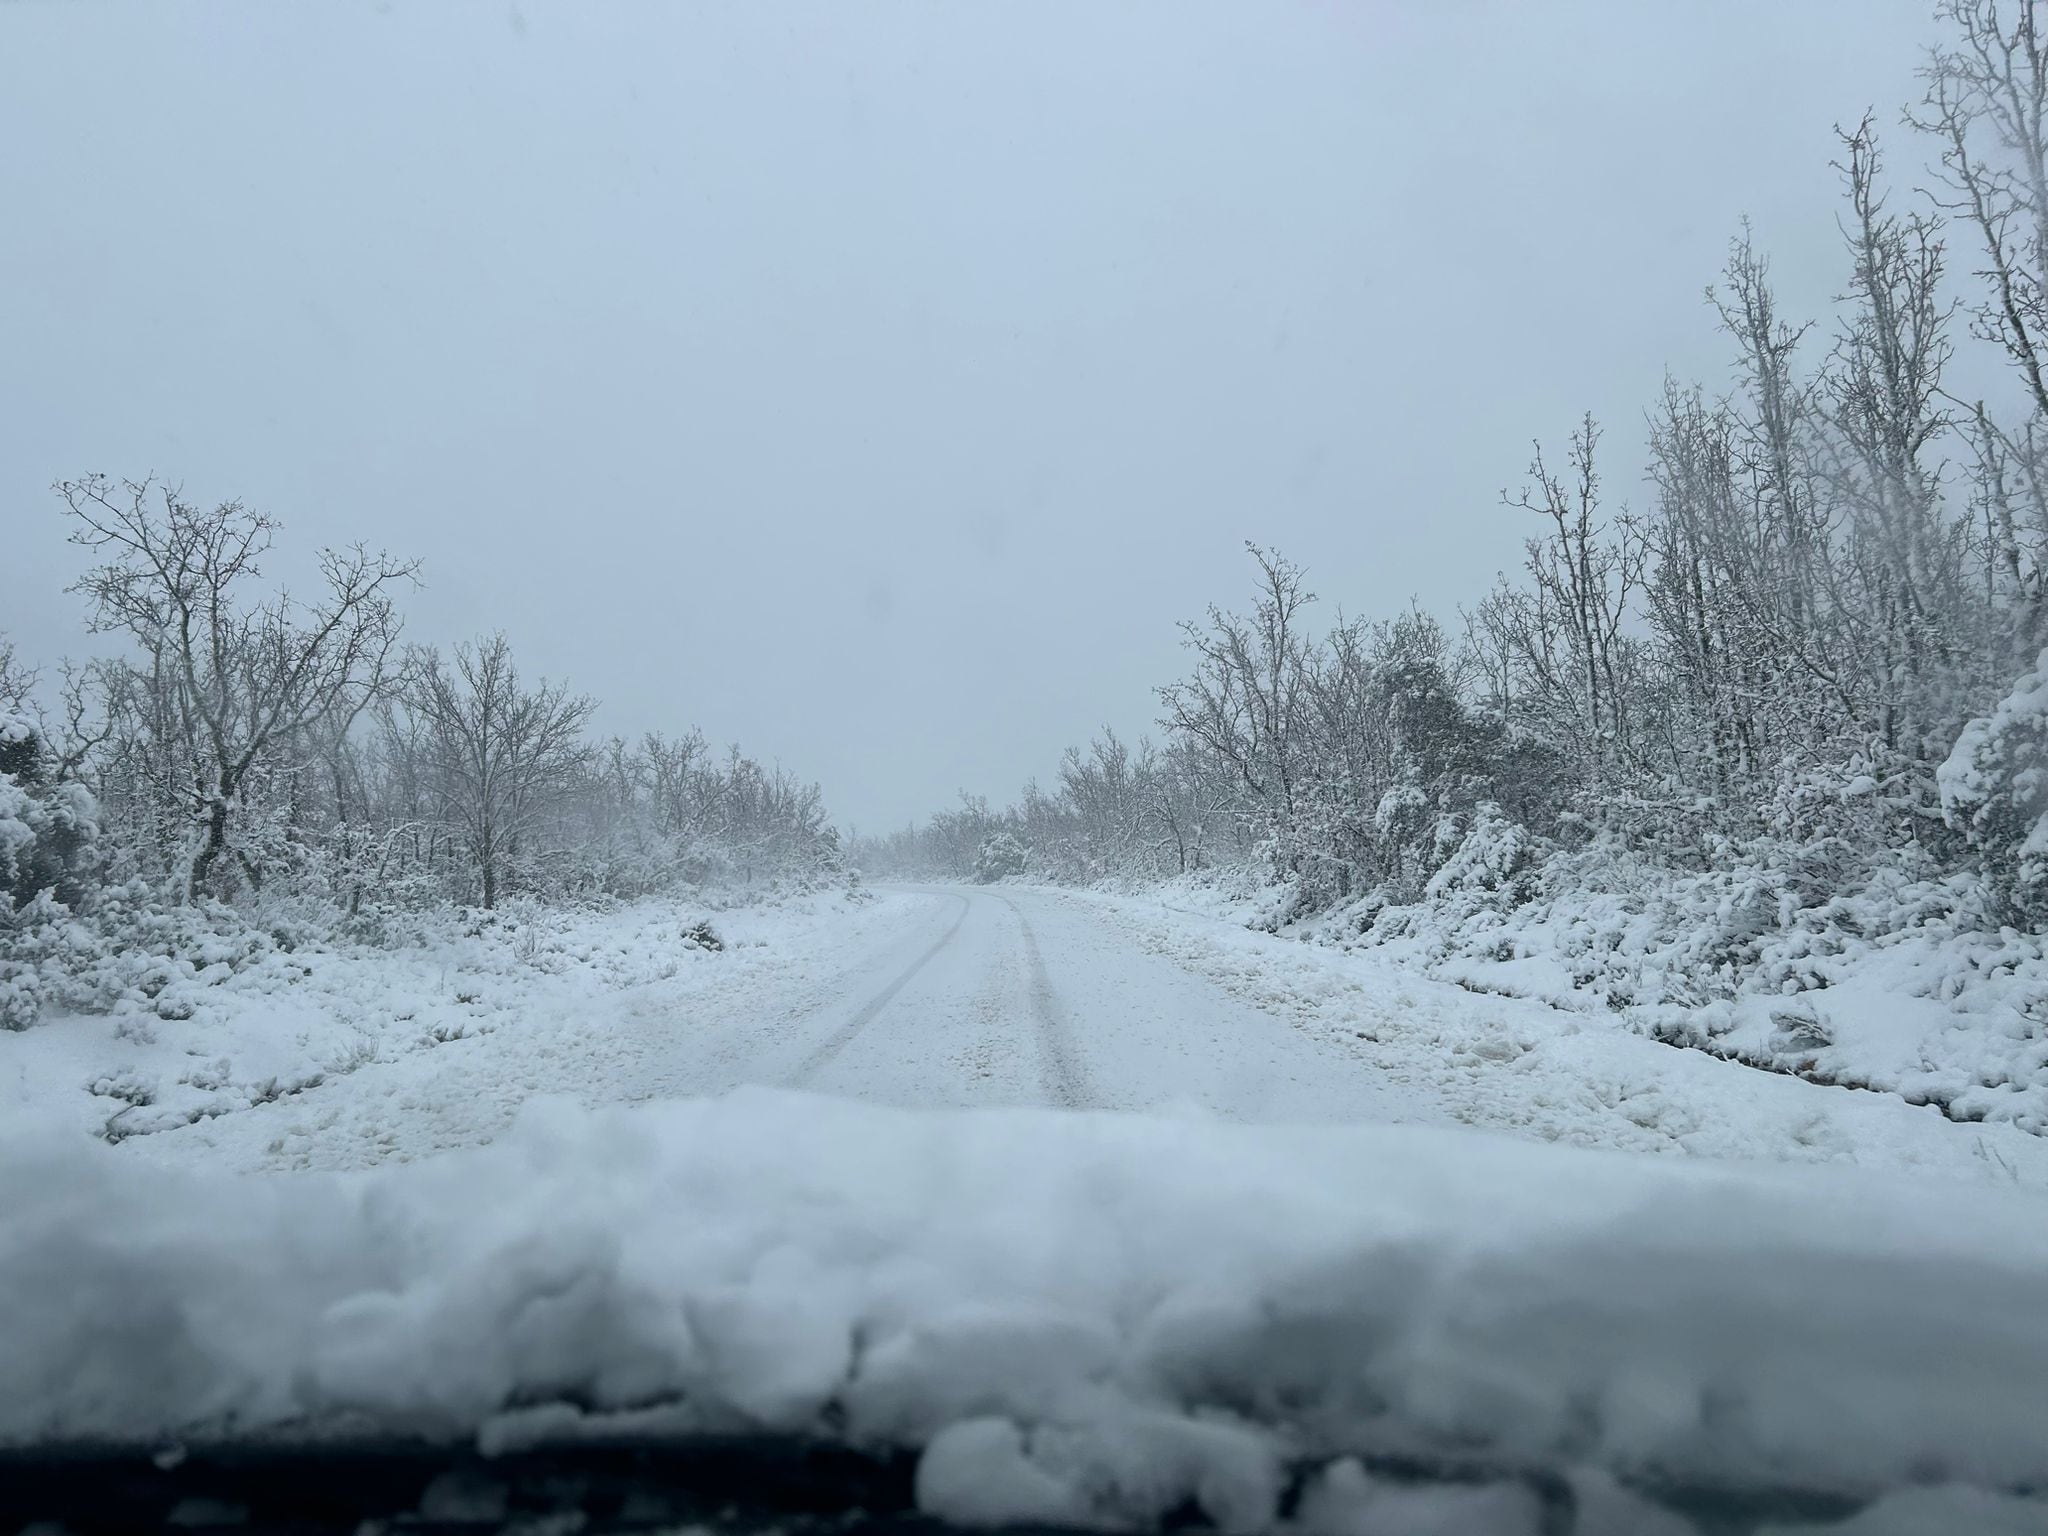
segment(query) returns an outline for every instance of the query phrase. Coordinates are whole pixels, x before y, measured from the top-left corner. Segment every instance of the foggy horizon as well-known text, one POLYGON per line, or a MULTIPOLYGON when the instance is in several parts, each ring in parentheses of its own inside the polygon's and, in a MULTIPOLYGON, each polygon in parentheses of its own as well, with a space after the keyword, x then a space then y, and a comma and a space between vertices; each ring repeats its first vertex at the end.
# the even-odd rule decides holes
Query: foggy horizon
POLYGON ((1933 27, 1922 0, 1844 7, 1536 8, 1047 6, 1001 13, 916 5, 651 11, 542 5, 130 8, 18 3, 0 16, 0 139, 40 153, 0 156, 0 276, 17 296, 0 329, 19 392, 0 416, 7 628, 36 663, 90 650, 54 480, 93 471, 177 481, 196 502, 242 499, 285 525, 269 576, 302 576, 316 547, 360 540, 424 562, 425 586, 404 601, 409 639, 441 645, 503 627, 524 668, 597 695, 601 732, 700 729, 820 784, 837 823, 876 832, 921 819, 965 790, 1003 801, 1100 726, 1153 735, 1154 688, 1181 670, 1178 623, 1250 595, 1249 539, 1304 564, 1324 614, 1393 615, 1413 600, 1447 620, 1517 562, 1528 520, 1500 505, 1539 439, 1555 452, 1585 410, 1602 420, 1609 498, 1641 503, 1642 421, 1665 373, 1723 388, 1731 354, 1702 298, 1746 215, 1792 315, 1823 317, 1843 282, 1833 128, 1872 108, 1902 186, 1926 153, 1895 121, 1933 27))

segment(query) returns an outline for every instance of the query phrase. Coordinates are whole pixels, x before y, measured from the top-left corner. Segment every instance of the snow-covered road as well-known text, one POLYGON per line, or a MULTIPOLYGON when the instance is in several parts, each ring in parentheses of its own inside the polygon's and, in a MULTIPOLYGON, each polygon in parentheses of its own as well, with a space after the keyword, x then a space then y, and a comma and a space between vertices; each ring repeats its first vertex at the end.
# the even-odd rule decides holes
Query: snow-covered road
POLYGON ((749 1075, 703 1088, 769 1081, 903 1106, 1046 1105, 1069 1108, 1175 1108, 1212 1111, 1236 1119, 1382 1121, 1437 1117, 1411 1113, 1372 1067, 1315 1040, 1168 958, 1141 948, 1096 904, 1032 888, 948 888, 927 892, 930 902, 883 963, 850 979, 845 996, 801 1022, 807 1047, 791 1072, 765 1051, 749 1075))
MULTIPOLYGON (((896 888, 852 913, 723 917, 735 940, 724 954, 694 959, 679 974, 604 986, 603 969, 490 977, 504 997, 484 999, 489 1027, 468 1037, 359 1064, 304 1093, 131 1136, 131 1146, 150 1158, 252 1168, 361 1167, 492 1141, 529 1098, 561 1094, 591 1108, 720 1094, 745 1085, 792 1087, 910 1108, 1026 1105, 1097 1109, 1161 1109, 1240 1120, 1312 1122, 1441 1121, 1452 1117, 1327 1030, 1303 1028, 1137 935, 1116 908, 1078 895, 1027 888, 896 888)), ((81 1019, 67 1026, 86 1060, 44 1065, 42 1096, 135 1056, 143 1075, 172 1042, 169 1027, 152 1049, 92 1035, 101 1025, 81 1019)), ((617 942, 643 966, 669 929, 646 923, 617 942)), ((210 1043, 176 1050, 174 1060, 234 1048, 210 1043)), ((278 1023, 317 1045, 318 1024, 278 1023)), ((416 1000, 396 977, 400 1004, 416 1000)))
POLYGON ((1022 1106, 1151 1111, 1252 1122, 1465 1124, 1529 1138, 1685 1156, 1846 1163, 2048 1188, 2048 1141, 2003 1125, 1961 1125, 1890 1095, 1828 1088, 1653 1043, 1596 1014, 1472 991, 1380 956, 1295 943, 1143 899, 1029 887, 889 888, 862 902, 833 900, 719 913, 723 953, 678 951, 676 916, 652 906, 574 920, 511 961, 523 931, 475 953, 427 951, 410 961, 339 956, 297 988, 249 995, 216 1027, 212 1012, 138 1032, 126 1020, 76 1019, 0 1041, 0 1089, 12 1075, 18 1101, 96 1132, 113 1108, 129 1149, 152 1160, 237 1168, 358 1168, 493 1142, 530 1099, 560 1095, 590 1108, 698 1098, 748 1086, 793 1088, 898 1107, 1022 1106), (280 1071, 293 1062, 327 1071, 319 1085, 265 1103, 190 1085, 280 1071), (101 1094, 109 1077, 149 1088, 150 1107, 129 1111, 101 1094), (375 1044, 330 1067, 340 1047, 378 1013, 388 1020, 375 1044))

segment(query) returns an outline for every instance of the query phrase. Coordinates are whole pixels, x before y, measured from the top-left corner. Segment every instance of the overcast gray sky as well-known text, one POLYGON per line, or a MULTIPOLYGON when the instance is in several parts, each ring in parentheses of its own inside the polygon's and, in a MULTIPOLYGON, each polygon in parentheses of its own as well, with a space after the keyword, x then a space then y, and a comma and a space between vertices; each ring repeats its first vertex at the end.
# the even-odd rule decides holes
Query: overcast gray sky
MULTIPOLYGON (((894 825, 947 803, 961 786, 1002 799, 1100 723, 1147 727, 1154 687, 1180 667, 1175 621, 1247 591, 1246 538, 1277 545, 1308 565, 1325 604, 1362 614, 1470 601, 1516 556, 1523 526, 1497 503, 1538 434, 1555 443, 1588 407, 1611 423, 1611 487, 1637 495, 1642 415, 1665 369, 1719 381, 1726 361, 1700 297, 1745 212, 1774 256, 1790 308, 1817 310, 1840 285, 1830 127, 1874 104, 1891 123, 1932 29, 1929 0, 1695 0, 1691 3, 1173 3, 260 4, 17 0, 0 17, 0 627, 40 658, 83 647, 53 479, 89 470, 174 477, 197 499, 245 498, 284 518, 291 575, 316 545, 360 539, 426 560, 409 632, 435 642, 503 626, 525 665, 601 695, 606 729, 702 727, 822 782, 842 824, 894 825)), ((1900 169, 1923 152, 1893 132, 1900 169)))

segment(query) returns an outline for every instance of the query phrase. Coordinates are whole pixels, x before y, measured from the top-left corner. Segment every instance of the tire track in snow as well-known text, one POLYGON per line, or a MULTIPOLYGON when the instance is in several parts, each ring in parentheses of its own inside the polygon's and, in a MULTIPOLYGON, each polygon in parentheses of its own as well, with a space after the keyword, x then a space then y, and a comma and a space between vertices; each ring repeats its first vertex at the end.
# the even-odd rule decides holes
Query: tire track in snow
POLYGON ((1018 904, 1006 894, 999 897, 1018 920, 1031 971, 1030 991, 1041 1056, 1041 1078, 1047 1101, 1058 1107, 1074 1109, 1086 1107, 1091 1097, 1085 1072, 1074 1049, 1068 1020, 1055 992, 1033 930, 1018 904))
POLYGON ((969 898, 961 895, 959 912, 950 926, 935 942, 826 1040, 812 1051, 786 1080, 786 1087, 800 1087, 849 1045, 858 1035, 932 959, 936 957, 957 934, 965 920, 971 904, 969 898))

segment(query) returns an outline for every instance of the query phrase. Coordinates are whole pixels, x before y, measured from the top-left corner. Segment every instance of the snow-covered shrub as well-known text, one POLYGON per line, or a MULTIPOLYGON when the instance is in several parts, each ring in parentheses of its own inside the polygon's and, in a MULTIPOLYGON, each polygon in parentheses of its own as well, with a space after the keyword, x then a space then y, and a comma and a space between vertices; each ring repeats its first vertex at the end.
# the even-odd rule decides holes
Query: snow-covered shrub
POLYGON ((1011 833, 1002 830, 984 840, 977 852, 974 878, 981 883, 990 883, 1023 875, 1029 861, 1029 855, 1023 844, 1011 833))
POLYGON ((1395 882, 1403 884, 1412 873, 1413 855, 1428 840, 1428 833, 1438 819, 1430 796, 1418 784, 1403 782, 1387 787, 1374 806, 1372 825, 1378 845, 1380 867, 1395 882))
POLYGON ((1455 891, 1479 891, 1497 895, 1504 905, 1517 905, 1533 896, 1538 844, 1525 827, 1509 819, 1497 804, 1487 801, 1476 806, 1460 836, 1457 822, 1449 819, 1441 828, 1451 848, 1425 885, 1424 894, 1434 899, 1455 891))
POLYGON ((24 908, 46 889, 67 909, 79 905, 98 866, 98 807, 83 785, 70 781, 49 782, 41 738, 33 723, 19 716, 0 716, 0 889, 14 909, 24 908))
POLYGON ((1841 747, 1833 758, 1817 763, 1793 759, 1780 764, 1772 779, 1769 797, 1760 807, 1756 831, 1779 842, 1805 845, 1834 841, 1870 851, 1898 843, 1901 831, 1912 827, 1918 817, 1918 793, 1925 783, 1925 766, 1875 743, 1841 747))
POLYGON ((7 1027, 24 1028, 45 1011, 143 1014, 173 1022, 190 1016, 205 989, 230 976, 272 964, 294 965, 292 951, 323 946, 315 928, 275 933, 251 923, 246 913, 216 902, 173 904, 145 880, 101 887, 77 912, 62 906, 47 891, 12 916, 0 952, 0 990, 7 1027))
POLYGON ((28 1029, 41 1015, 43 1001, 37 975, 11 961, 0 961, 0 1030, 18 1031, 28 1029))
POLYGON ((2038 932, 2048 921, 2048 651, 2044 653, 1987 717, 1970 720, 1935 775, 1943 818, 1977 852, 2002 917, 2017 927, 2038 932))
POLYGON ((30 797, 10 775, 0 775, 0 881, 16 905, 20 904, 20 890, 32 866, 37 834, 33 821, 35 810, 30 797))
POLYGON ((18 715, 0 715, 0 1028, 21 1030, 36 1021, 53 989, 46 968, 52 955, 62 953, 61 930, 83 906, 100 867, 98 810, 88 790, 73 781, 50 782, 41 736, 32 722, 18 715))
POLYGON ((49 964, 66 947, 63 926, 71 914, 46 891, 0 918, 0 1029, 23 1031, 38 1021, 52 991, 49 964))

